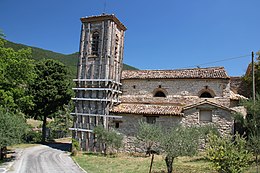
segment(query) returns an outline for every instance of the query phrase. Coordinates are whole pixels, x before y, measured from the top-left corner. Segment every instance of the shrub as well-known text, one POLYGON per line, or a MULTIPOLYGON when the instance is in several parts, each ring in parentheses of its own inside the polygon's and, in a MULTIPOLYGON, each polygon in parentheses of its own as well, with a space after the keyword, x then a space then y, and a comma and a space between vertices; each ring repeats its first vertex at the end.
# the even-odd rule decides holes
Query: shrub
POLYGON ((72 156, 76 156, 79 150, 80 150, 80 146, 78 141, 76 139, 72 139, 72 149, 71 153, 72 152, 71 154, 72 156))
POLYGON ((98 126, 94 128, 94 134, 95 134, 98 141, 102 144, 102 148, 105 155, 107 154, 107 150, 109 147, 118 149, 119 148, 121 147, 123 138, 122 135, 119 134, 114 131, 109 131, 102 126, 98 126))
POLYGON ((232 136, 223 137, 219 137, 215 135, 211 134, 209 136, 209 142, 208 142, 206 151, 207 153, 207 158, 212 162, 213 168, 219 172, 224 173, 238 173, 243 172, 244 169, 249 166, 249 163, 251 159, 252 155, 246 148, 246 140, 242 137, 240 135, 236 134, 232 140, 232 136))
POLYGON ((41 132, 35 131, 31 129, 24 135, 23 140, 27 143, 37 143, 41 142, 41 132))

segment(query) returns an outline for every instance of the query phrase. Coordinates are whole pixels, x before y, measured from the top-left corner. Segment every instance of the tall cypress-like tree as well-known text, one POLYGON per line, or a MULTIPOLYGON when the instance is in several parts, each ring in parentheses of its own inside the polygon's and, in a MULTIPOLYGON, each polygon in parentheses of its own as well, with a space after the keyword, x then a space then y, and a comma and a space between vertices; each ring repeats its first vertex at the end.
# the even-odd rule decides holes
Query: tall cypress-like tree
POLYGON ((58 110, 62 109, 64 105, 68 104, 71 98, 72 94, 71 86, 67 68, 63 64, 59 62, 54 60, 49 59, 47 60, 43 60, 37 63, 35 67, 36 72, 37 76, 35 81, 30 87, 30 91, 33 96, 34 107, 29 111, 30 115, 34 117, 35 119, 39 119, 43 121, 42 132, 42 142, 46 142, 46 128, 47 118, 51 118, 58 110))

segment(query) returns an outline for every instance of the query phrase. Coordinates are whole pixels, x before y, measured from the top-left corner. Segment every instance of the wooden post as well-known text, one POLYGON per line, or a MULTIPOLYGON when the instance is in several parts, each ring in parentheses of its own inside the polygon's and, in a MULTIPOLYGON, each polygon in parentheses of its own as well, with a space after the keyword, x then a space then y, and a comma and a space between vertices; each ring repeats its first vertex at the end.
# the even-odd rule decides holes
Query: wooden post
POLYGON ((255 77, 254 62, 254 53, 252 50, 252 97, 254 105, 255 105, 255 77))
POLYGON ((152 169, 153 162, 154 158, 154 153, 152 153, 152 155, 150 167, 149 173, 151 173, 152 169))

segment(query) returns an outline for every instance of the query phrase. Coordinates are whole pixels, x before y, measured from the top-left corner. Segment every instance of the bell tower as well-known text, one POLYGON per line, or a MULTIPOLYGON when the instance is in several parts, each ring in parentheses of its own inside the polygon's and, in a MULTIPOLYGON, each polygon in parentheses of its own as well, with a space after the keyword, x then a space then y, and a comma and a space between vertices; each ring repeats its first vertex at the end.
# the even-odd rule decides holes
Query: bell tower
POLYGON ((124 35, 126 28, 114 15, 104 15, 97 16, 85 17, 81 18, 82 25, 80 43, 80 50, 77 71, 77 78, 73 80, 76 84, 75 88, 72 89, 76 92, 76 97, 71 99, 75 102, 75 112, 71 113, 74 117, 74 121, 73 128, 69 128, 73 131, 73 138, 79 141, 82 150, 95 150, 97 142, 93 133, 93 128, 101 124, 104 128, 109 129, 109 120, 112 118, 121 118, 109 114, 109 110, 115 105, 120 103, 118 97, 121 92, 120 90, 121 86, 120 82, 123 65, 124 35))

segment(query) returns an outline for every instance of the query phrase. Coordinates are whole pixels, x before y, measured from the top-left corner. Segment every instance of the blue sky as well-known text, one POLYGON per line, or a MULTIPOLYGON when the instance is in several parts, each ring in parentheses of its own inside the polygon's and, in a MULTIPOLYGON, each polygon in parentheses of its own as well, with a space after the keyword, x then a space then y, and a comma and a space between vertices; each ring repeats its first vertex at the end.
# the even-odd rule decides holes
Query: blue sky
MULTIPOLYGON (((260 51, 260 0, 145 0, 106 0, 106 13, 115 14, 127 27, 125 43, 124 63, 134 66, 140 69, 168 69, 191 68, 198 66, 203 67, 224 66, 230 76, 238 76, 244 74, 248 64, 251 60, 251 51, 260 51), (217 63, 210 62, 221 61, 217 63)), ((100 15, 104 10, 104 4, 105 0, 6 0, 0 0, 0 27, 6 35, 6 39, 16 42, 46 49, 66 54, 74 53, 79 50, 79 40, 81 23, 79 19, 84 16, 100 15)))

